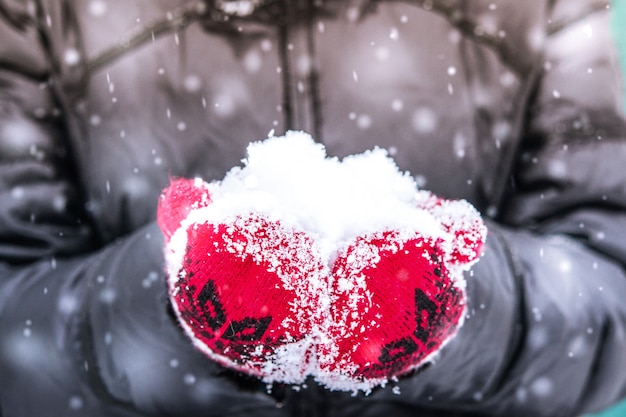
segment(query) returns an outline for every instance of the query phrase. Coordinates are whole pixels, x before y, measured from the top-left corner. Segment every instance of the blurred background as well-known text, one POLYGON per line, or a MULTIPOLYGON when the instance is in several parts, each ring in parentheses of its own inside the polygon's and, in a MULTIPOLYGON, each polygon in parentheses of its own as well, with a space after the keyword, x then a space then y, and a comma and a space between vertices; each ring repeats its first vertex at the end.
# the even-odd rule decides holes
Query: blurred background
MULTIPOLYGON (((613 18, 612 23, 614 36, 619 50, 619 58, 624 80, 625 80, 623 87, 624 93, 624 108, 626 112, 626 0, 612 0, 613 18)), ((625 401, 605 411, 588 417, 626 417, 626 401, 625 401)))
MULTIPOLYGON (((615 40, 618 46, 620 55, 619 57, 625 82, 624 83, 624 106, 626 111, 626 0, 611 0, 613 12, 613 19, 612 23, 615 40)), ((621 416, 626 417, 626 412, 621 416)))

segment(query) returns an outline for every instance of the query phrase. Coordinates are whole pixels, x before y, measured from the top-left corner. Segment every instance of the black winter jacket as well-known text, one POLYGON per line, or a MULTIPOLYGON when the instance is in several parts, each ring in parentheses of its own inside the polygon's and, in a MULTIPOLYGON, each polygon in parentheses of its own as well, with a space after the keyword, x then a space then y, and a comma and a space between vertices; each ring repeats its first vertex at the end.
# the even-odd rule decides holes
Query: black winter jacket
POLYGON ((626 129, 620 109, 620 80, 609 32, 609 7, 604 0, 561 0, 396 0, 188 0, 1 0, 0 5, 0 413, 2 417, 43 416, 508 416, 573 416, 608 405, 626 395, 626 129), (484 256, 467 276, 468 312, 464 326, 432 365, 368 396, 329 392, 312 383, 298 391, 285 386, 266 387, 253 379, 224 370, 195 351, 171 315, 165 291, 161 234, 154 224, 157 196, 172 176, 220 179, 229 167, 239 164, 248 142, 265 137, 272 128, 278 135, 288 129, 305 129, 326 145, 330 154, 341 156, 380 145, 388 148, 400 167, 416 177, 420 186, 446 198, 467 198, 486 216, 489 230, 484 256))

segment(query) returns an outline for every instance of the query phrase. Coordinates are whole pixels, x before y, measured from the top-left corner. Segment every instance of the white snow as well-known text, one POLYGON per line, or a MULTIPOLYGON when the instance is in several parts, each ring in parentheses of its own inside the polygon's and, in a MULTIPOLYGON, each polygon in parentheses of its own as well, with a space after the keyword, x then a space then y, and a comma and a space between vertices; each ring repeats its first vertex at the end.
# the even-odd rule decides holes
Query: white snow
POLYGON ((342 160, 327 157, 324 146, 315 142, 308 134, 301 132, 288 132, 284 137, 273 137, 249 145, 247 158, 243 162, 243 167, 232 168, 221 181, 210 183, 208 187, 212 202, 210 206, 191 212, 185 223, 190 224, 208 219, 216 222, 232 219, 233 215, 245 213, 260 213, 291 227, 304 231, 315 238, 328 265, 337 249, 358 236, 384 230, 404 230, 417 231, 426 236, 438 236, 442 233, 438 223, 429 212, 417 208, 417 204, 426 198, 424 192, 419 191, 414 179, 406 173, 401 173, 393 160, 389 158, 386 150, 378 148, 360 154, 348 156, 342 160))

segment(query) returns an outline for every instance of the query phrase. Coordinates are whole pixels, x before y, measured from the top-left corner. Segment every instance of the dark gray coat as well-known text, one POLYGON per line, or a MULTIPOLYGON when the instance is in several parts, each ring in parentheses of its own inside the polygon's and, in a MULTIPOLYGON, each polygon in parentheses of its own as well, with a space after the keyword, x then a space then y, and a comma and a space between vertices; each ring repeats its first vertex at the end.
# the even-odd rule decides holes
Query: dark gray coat
POLYGON ((238 4, 257 6, 253 13, 237 16, 224 11, 233 1, 114 0, 1 0, 0 35, 0 415, 4 417, 41 416, 242 416, 572 416, 606 406, 626 394, 626 127, 620 109, 620 86, 605 1, 585 0, 429 0, 379 1, 249 0, 238 4), (299 392, 277 385, 270 392, 255 380, 222 369, 192 349, 170 313, 165 292, 161 234, 153 224, 157 197, 171 175, 219 180, 230 167, 238 164, 249 141, 264 138, 272 128, 278 135, 288 129, 308 130, 336 156, 359 152, 377 145, 388 148, 402 169, 412 172, 421 186, 447 198, 467 198, 484 214, 490 228, 484 256, 468 276, 468 317, 462 329, 431 367, 397 381, 398 395, 389 386, 366 397, 326 391, 312 383, 299 392))

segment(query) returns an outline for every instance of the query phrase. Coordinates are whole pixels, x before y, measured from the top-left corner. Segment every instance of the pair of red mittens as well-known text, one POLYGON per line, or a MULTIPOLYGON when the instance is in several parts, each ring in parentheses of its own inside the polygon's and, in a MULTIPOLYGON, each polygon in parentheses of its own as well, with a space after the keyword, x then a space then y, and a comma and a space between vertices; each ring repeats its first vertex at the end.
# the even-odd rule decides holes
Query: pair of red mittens
POLYGON ((251 210, 228 213, 215 209, 212 187, 202 180, 174 180, 159 199, 158 222, 166 238, 166 253, 170 298, 182 326, 195 345, 211 359, 225 366, 260 378, 267 382, 302 383, 310 374, 330 389, 353 391, 371 389, 424 364, 450 340, 463 322, 465 307, 463 272, 479 258, 487 230, 478 213, 468 202, 440 199, 424 191, 419 192, 415 207, 434 223, 427 233, 418 227, 399 230, 391 228, 357 234, 347 240, 335 243, 332 251, 328 252, 328 242, 321 242, 319 235, 271 213, 251 210))

